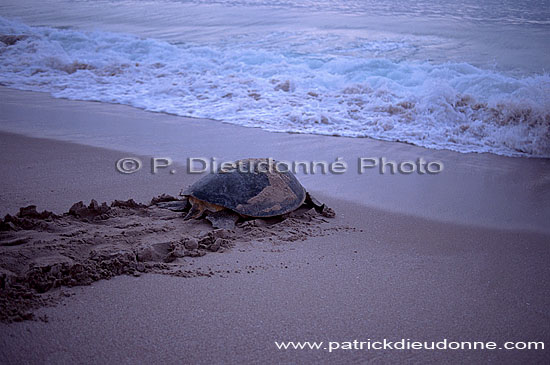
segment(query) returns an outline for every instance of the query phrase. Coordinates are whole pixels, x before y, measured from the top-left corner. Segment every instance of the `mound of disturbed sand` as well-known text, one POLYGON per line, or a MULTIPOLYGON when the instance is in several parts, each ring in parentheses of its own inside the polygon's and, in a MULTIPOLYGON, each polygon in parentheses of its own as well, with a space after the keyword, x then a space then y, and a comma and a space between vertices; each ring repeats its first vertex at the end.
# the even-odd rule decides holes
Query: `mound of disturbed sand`
POLYGON ((222 252, 243 242, 258 241, 275 244, 297 241, 351 228, 332 225, 314 209, 301 209, 281 218, 247 220, 238 222, 233 229, 215 229, 205 220, 183 220, 185 202, 169 196, 163 195, 152 200, 150 205, 138 204, 132 200, 98 204, 94 199, 87 207, 81 202, 74 204, 68 212, 60 216, 47 211, 38 212, 35 206, 22 207, 16 216, 8 215, 0 221, 0 321, 17 321, 34 318, 32 310, 41 306, 54 303, 62 292, 50 295, 52 289, 67 286, 87 285, 95 281, 123 274, 136 275, 146 272, 150 272, 183 276, 212 276, 215 272, 201 272, 188 267, 181 257, 199 257, 211 252, 222 252))

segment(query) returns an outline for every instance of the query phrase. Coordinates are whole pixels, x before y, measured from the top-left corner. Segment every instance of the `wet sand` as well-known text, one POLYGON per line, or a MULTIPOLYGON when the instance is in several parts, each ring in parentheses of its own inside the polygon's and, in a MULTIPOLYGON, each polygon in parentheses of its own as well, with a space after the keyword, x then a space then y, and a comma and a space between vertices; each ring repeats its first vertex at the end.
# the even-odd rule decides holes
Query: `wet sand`
MULTIPOLYGON (((10 154, 0 157, 8 160, 17 153, 24 161, 3 178, 11 184, 27 169, 38 169, 47 175, 47 183, 55 188, 59 174, 76 183, 87 181, 104 186, 100 195, 79 194, 47 204, 49 210, 67 211, 76 200, 130 199, 147 201, 154 195, 168 191, 179 192, 180 187, 197 179, 199 175, 189 175, 176 168, 176 174, 170 174, 170 169, 161 169, 157 175, 151 175, 150 157, 169 157, 181 165, 193 157, 217 158, 222 161, 253 157, 272 157, 278 160, 334 162, 339 156, 349 164, 346 174, 299 174, 300 181, 309 189, 332 197, 384 210, 448 222, 488 227, 550 232, 550 160, 510 158, 486 154, 462 154, 445 150, 437 151, 400 143, 378 141, 365 138, 348 138, 268 132, 253 128, 246 128, 210 120, 200 120, 144 111, 121 105, 54 99, 47 94, 12 90, 0 86, 0 130, 34 137, 55 139, 121 151, 104 162, 90 155, 85 162, 100 170, 93 177, 78 176, 89 171, 86 165, 79 165, 74 172, 65 166, 72 157, 60 151, 48 157, 48 162, 34 162, 25 160, 25 150, 11 142, 10 154), (368 169, 362 174, 357 174, 357 160, 361 157, 385 158, 397 162, 423 160, 443 162, 444 172, 434 175, 379 173, 378 169, 368 169), (136 173, 126 176, 117 176, 114 165, 119 158, 142 156, 143 168, 136 173), (128 187, 135 186, 138 195, 142 185, 149 190, 145 196, 135 196, 128 187)), ((44 194, 36 193, 46 184, 28 179, 25 185, 11 191, 23 200, 31 193, 40 207, 44 194)), ((21 199, 2 199, 0 213, 9 213, 19 208, 21 199)))
MULTIPOLYGON (((338 212, 328 225, 354 227, 332 234, 293 241, 242 241, 224 252, 182 258, 182 265, 197 271, 217 273, 210 276, 179 277, 147 273, 137 277, 124 275, 82 286, 54 289, 66 294, 58 305, 36 310, 37 320, 0 325, 0 358, 3 363, 79 362, 84 363, 148 362, 189 363, 281 362, 362 363, 366 361, 393 363, 400 361, 441 362, 487 361, 543 363, 549 359, 548 351, 445 351, 277 350, 274 341, 348 341, 387 340, 454 341, 539 341, 550 342, 550 288, 549 281, 550 237, 547 226, 549 185, 547 161, 503 158, 489 155, 464 155, 443 151, 430 151, 406 145, 373 141, 269 133, 217 123, 215 127, 189 120, 183 144, 189 155, 210 153, 223 158, 280 153, 284 159, 296 152, 300 159, 339 155, 350 160, 362 152, 372 155, 375 151, 396 159, 419 154, 445 162, 446 172, 423 179, 418 176, 359 175, 349 173, 337 176, 300 176, 302 183, 338 212), (243 142, 237 145, 211 138, 222 130, 243 142)), ((177 194, 181 187, 200 177, 186 174, 118 174, 113 163, 127 153, 64 142, 1 133, 2 187, 0 201, 3 214, 14 214, 22 206, 33 204, 61 215, 77 201, 107 201, 133 199, 144 204, 159 193, 177 194)), ((120 106, 58 100, 39 94, 2 90, 2 126, 11 131, 7 118, 35 120, 88 118, 100 122, 114 118, 135 120, 138 125, 160 118, 186 119, 143 112, 120 106)), ((138 152, 140 140, 135 140, 135 148, 124 149, 145 158, 151 151, 138 152)))

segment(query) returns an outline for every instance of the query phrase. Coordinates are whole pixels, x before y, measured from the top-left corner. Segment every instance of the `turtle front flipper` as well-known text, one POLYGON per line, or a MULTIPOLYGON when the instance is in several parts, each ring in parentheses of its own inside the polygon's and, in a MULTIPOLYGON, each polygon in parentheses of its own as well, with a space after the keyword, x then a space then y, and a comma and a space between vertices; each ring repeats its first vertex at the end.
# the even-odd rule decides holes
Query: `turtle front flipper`
POLYGON ((212 223, 213 228, 219 228, 231 230, 235 228, 235 223, 239 220, 240 216, 236 213, 227 209, 224 209, 213 213, 209 213, 205 218, 212 223))
POLYGON ((308 192, 306 192, 306 198, 304 204, 311 206, 319 213, 324 216, 328 218, 334 218, 336 214, 335 214, 334 210, 329 207, 325 204, 319 201, 313 196, 308 192))

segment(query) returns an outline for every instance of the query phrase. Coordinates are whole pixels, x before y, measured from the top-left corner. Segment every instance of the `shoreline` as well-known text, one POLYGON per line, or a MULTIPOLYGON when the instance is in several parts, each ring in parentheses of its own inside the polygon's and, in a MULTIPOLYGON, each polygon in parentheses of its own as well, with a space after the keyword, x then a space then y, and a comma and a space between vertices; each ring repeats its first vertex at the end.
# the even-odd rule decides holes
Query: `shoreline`
MULTIPOLYGON (((550 219, 550 159, 526 159, 484 154, 466 154, 443 150, 432 150, 407 144, 366 139, 268 132, 255 128, 242 127, 211 120, 200 120, 144 111, 132 107, 114 104, 56 99, 44 93, 25 92, 1 87, 0 92, 0 131, 35 137, 52 139, 124 152, 105 163, 104 169, 112 169, 118 158, 138 156, 145 157, 143 170, 125 177, 129 183, 136 179, 154 184, 170 174, 166 170, 154 176, 146 176, 150 157, 169 157, 178 165, 184 165, 188 157, 217 157, 221 162, 256 156, 292 161, 326 161, 332 164, 339 156, 351 165, 345 174, 311 175, 298 174, 298 178, 308 189, 329 196, 363 204, 369 207, 443 221, 494 228, 507 228, 550 233, 547 223, 550 219), (395 161, 416 161, 419 157, 429 161, 442 161, 445 169, 437 175, 401 174, 380 174, 373 170, 359 175, 355 169, 359 157, 378 159, 382 157, 395 161)), ((197 176, 179 172, 167 179, 193 180, 197 176)))
MULTIPOLYGON (((255 129, 264 133, 290 135, 301 135, 332 138, 353 139, 364 139, 379 143, 400 144, 406 145, 423 150, 436 152, 441 151, 460 155, 493 156, 494 158, 535 160, 550 161, 550 157, 546 157, 527 155, 507 155, 490 152, 463 151, 450 149, 442 147, 440 148, 432 148, 420 145, 404 140, 392 140, 380 139, 368 136, 352 136, 332 134, 321 134, 303 131, 287 131, 271 130, 265 129, 259 126, 253 126, 237 124, 222 120, 217 119, 188 116, 183 116, 178 114, 165 111, 157 111, 149 110, 128 104, 96 100, 88 100, 72 99, 65 97, 56 97, 47 91, 38 91, 21 89, 15 88, 0 84, 0 93, 9 94, 9 91, 42 95, 51 99, 71 102, 94 103, 129 108, 146 113, 157 114, 178 118, 188 122, 190 121, 202 123, 218 123, 237 128, 255 129)), ((99 148, 105 146, 95 146, 99 148)), ((12 133, 18 134, 16 131, 12 133)))

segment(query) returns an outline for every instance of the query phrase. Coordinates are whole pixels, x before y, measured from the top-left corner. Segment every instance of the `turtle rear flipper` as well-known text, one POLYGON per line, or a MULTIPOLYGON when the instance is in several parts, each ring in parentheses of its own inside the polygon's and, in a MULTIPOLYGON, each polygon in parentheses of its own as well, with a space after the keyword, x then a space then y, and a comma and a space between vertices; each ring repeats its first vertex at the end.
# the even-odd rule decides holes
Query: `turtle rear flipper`
POLYGON ((201 217, 204 213, 204 207, 200 204, 192 204, 192 205, 189 211, 184 218, 184 220, 197 219, 201 217))
POLYGON ((215 213, 226 209, 221 206, 197 199, 193 197, 189 197, 188 200, 191 205, 191 207, 188 213, 184 218, 184 220, 194 219, 198 219, 202 217, 206 212, 215 213))
POLYGON ((158 207, 162 209, 167 209, 176 212, 185 212, 188 208, 189 210, 189 205, 187 199, 183 200, 178 200, 166 202, 159 202, 155 204, 158 207))

